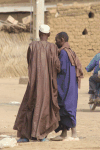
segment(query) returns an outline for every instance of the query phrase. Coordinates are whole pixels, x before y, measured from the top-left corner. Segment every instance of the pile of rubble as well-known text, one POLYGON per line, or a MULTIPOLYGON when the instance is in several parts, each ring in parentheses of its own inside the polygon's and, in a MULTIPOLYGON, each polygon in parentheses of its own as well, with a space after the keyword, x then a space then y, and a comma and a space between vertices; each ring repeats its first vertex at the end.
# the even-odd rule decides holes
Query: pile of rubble
POLYGON ((12 16, 8 16, 8 17, 6 21, 0 20, 0 31, 4 31, 10 33, 15 33, 26 32, 30 32, 30 29, 32 33, 32 28, 33 30, 32 25, 32 20, 31 16, 24 17, 22 20, 22 23, 19 23, 17 19, 16 21, 12 16))

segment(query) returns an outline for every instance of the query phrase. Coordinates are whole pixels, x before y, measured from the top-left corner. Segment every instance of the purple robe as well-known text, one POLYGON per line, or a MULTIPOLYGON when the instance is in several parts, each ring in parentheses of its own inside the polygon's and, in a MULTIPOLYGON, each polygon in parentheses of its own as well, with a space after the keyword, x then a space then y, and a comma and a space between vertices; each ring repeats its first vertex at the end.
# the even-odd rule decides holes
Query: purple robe
POLYGON ((78 84, 76 78, 75 66, 72 66, 67 53, 65 50, 61 50, 59 57, 61 65, 61 71, 58 75, 57 77, 58 91, 58 102, 60 109, 60 117, 61 121, 60 121, 58 129, 56 129, 56 132, 58 132, 58 131, 63 129, 63 126, 66 126, 66 129, 69 130, 71 128, 76 126, 76 111, 77 107, 78 91, 78 84))

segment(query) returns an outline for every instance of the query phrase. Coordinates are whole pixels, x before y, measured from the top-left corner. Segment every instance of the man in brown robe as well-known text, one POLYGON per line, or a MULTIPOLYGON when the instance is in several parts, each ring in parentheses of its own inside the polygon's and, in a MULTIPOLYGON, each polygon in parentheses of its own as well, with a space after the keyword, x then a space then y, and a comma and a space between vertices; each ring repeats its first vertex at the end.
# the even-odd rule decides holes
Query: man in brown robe
POLYGON ((39 33, 40 41, 33 41, 29 46, 27 56, 29 78, 29 80, 25 94, 23 100, 19 109, 17 117, 14 126, 14 130, 17 130, 17 136, 21 138, 17 141, 20 142, 28 142, 30 138, 31 139, 36 139, 41 141, 45 141, 47 135, 58 127, 58 122, 60 118, 59 115, 59 108, 57 100, 57 72, 60 72, 60 62, 58 56, 58 52, 57 47, 55 44, 47 42, 47 40, 50 35, 50 27, 47 25, 41 25, 39 31, 39 33))

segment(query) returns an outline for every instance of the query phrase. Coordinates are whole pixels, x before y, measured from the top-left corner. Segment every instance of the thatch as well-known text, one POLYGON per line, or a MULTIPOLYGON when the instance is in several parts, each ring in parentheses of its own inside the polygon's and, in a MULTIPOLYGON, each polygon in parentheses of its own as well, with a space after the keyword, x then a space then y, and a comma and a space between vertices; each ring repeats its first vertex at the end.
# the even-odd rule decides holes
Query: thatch
POLYGON ((27 62, 26 58, 28 46, 30 42, 30 33, 21 33, 17 34, 11 33, 12 34, 6 33, 2 31, 1 33, 0 31, 0 77, 13 77, 26 76, 27 74, 27 62))

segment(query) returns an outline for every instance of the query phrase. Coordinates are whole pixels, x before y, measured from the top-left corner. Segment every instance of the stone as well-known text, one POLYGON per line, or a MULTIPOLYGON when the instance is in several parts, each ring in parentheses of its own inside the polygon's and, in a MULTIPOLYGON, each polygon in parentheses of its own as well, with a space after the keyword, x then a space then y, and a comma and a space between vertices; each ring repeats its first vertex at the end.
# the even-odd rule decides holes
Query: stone
POLYGON ((28 84, 28 77, 24 76, 22 77, 20 77, 19 82, 19 84, 28 84))
POLYGON ((15 20, 10 14, 7 19, 7 21, 15 25, 19 24, 18 23, 18 20, 15 20))
POLYGON ((22 18, 23 25, 24 24, 29 24, 32 20, 31 16, 29 14, 29 16, 22 18))

